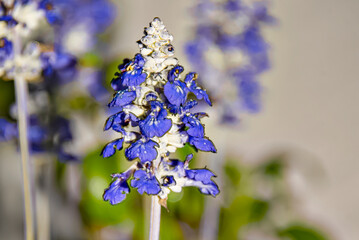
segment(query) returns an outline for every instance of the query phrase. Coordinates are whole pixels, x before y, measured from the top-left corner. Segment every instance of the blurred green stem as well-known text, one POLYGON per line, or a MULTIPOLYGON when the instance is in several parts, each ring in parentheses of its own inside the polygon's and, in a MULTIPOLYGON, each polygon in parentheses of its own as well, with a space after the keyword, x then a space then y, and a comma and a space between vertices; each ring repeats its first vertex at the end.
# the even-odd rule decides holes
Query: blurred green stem
MULTIPOLYGON (((18 124, 20 145, 21 161, 22 171, 23 189, 24 199, 25 221, 25 240, 33 240, 35 235, 34 228, 34 219, 33 196, 31 187, 32 185, 32 181, 29 161, 30 161, 28 133, 27 95, 28 93, 27 83, 22 75, 18 73, 18 69, 15 67, 15 79, 14 77, 15 85, 16 99, 18 115, 18 124)), ((14 56, 16 57, 21 54, 21 40, 19 36, 15 32, 14 43, 14 56)))

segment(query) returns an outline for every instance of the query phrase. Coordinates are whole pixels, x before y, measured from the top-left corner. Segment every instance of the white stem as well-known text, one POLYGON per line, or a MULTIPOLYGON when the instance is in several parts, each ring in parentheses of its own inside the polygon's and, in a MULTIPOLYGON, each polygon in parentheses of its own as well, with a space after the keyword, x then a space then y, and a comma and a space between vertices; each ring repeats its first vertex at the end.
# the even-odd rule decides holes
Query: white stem
MULTIPOLYGON (((34 226, 34 210, 32 188, 32 180, 30 168, 30 156, 29 152, 28 129, 27 99, 28 90, 27 83, 21 74, 15 74, 15 85, 16 99, 18 115, 18 124, 20 145, 21 161, 22 168, 23 186, 24 201, 25 219, 25 240, 33 240, 35 235, 34 226)), ((21 41, 19 37, 15 33, 14 44, 14 56, 21 54, 21 41)))
MULTIPOLYGON (((161 210, 161 206, 159 202, 159 197, 155 195, 151 197, 151 214, 150 223, 149 240, 158 240, 159 238, 160 226, 161 210)), ((161 163, 161 156, 158 154, 157 158, 153 161, 154 171, 156 173, 158 168, 161 163)))
POLYGON ((150 225, 149 240, 158 240, 159 238, 160 227, 161 209, 161 205, 160 205, 158 196, 152 196, 151 199, 152 199, 151 204, 151 214, 150 225))

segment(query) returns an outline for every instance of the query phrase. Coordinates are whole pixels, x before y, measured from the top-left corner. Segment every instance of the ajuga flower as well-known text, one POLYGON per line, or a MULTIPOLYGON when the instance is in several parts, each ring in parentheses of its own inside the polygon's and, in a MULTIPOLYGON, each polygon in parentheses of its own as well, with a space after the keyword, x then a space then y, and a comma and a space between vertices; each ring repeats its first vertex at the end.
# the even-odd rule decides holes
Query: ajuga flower
POLYGON ((140 53, 136 54, 133 59, 126 59, 123 64, 118 67, 119 71, 112 80, 112 87, 115 91, 113 100, 109 103, 109 107, 118 109, 117 113, 109 117, 105 124, 105 130, 111 129, 118 132, 118 138, 105 146, 102 152, 103 157, 112 156, 118 150, 125 149, 125 155, 128 160, 136 162, 124 173, 112 175, 113 181, 104 193, 104 200, 116 204, 124 200, 126 194, 130 192, 129 185, 141 194, 145 193, 158 196, 162 199, 166 199, 170 191, 180 192, 184 186, 195 186, 204 194, 215 196, 219 193, 218 187, 211 179, 216 175, 207 169, 190 169, 189 165, 192 155, 188 156, 185 161, 170 159, 170 153, 174 153, 177 148, 181 148, 188 143, 198 150, 210 152, 216 152, 214 145, 205 135, 204 127, 200 120, 207 114, 194 112, 193 108, 197 103, 196 99, 203 100, 211 105, 207 92, 196 84, 197 74, 193 73, 183 74, 184 68, 178 64, 178 60, 174 56, 174 48, 172 44, 173 37, 166 29, 163 23, 159 18, 155 18, 145 30, 145 36, 139 41, 140 53))
POLYGON ((267 6, 266 2, 258 1, 249 2, 240 0, 228 0, 222 1, 204 0, 200 0, 194 11, 196 22, 194 39, 188 42, 186 46, 186 52, 189 60, 198 71, 203 78, 206 85, 211 94, 221 107, 222 115, 224 121, 232 121, 236 120, 238 116, 237 112, 257 112, 260 108, 260 92, 261 88, 258 79, 259 75, 269 68, 268 45, 263 37, 262 30, 263 24, 271 24, 275 22, 274 18, 268 14, 267 6))

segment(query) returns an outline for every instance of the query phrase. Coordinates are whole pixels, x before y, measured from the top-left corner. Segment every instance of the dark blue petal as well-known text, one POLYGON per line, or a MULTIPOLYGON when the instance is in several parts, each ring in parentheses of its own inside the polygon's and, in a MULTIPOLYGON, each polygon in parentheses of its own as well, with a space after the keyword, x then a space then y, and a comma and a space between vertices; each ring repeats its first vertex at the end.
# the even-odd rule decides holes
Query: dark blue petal
POLYGON ((198 119, 193 115, 185 115, 182 119, 183 123, 188 127, 187 134, 188 132, 188 135, 199 138, 203 138, 204 136, 204 128, 199 119, 198 119))
POLYGON ((189 87, 189 91, 191 91, 199 100, 204 99, 208 105, 212 106, 212 104, 206 91, 197 86, 196 80, 198 76, 196 73, 192 72, 191 72, 187 74, 184 81, 189 87))
POLYGON ((172 121, 171 120, 164 117, 163 117, 165 109, 164 111, 160 111, 161 115, 159 114, 156 118, 156 116, 151 114, 147 116, 144 120, 139 122, 140 129, 143 134, 148 138, 151 138, 155 136, 160 137, 162 137, 165 133, 169 131, 172 125, 172 121))
POLYGON ((125 72, 123 73, 122 78, 123 82, 121 83, 125 86, 132 86, 130 87, 138 86, 144 82, 147 76, 147 74, 142 72, 142 68, 141 70, 136 70, 125 72))
POLYGON ((107 201, 111 201, 109 202, 113 205, 117 204, 121 202, 126 198, 126 194, 130 192, 130 189, 126 180, 124 179, 117 179, 111 183, 109 187, 105 190, 103 197, 104 200, 107 201))
POLYGON ((134 160, 135 158, 139 158, 142 163, 149 162, 153 160, 157 157, 157 151, 154 146, 158 146, 158 144, 151 140, 146 141, 148 142, 144 142, 140 139, 134 143, 129 147, 126 149, 125 154, 129 161, 130 160, 134 160))
POLYGON ((209 195, 215 196, 219 194, 219 189, 217 185, 213 182, 209 184, 208 184, 203 187, 199 188, 200 192, 204 194, 209 195))
POLYGON ((134 174, 134 178, 131 182, 131 186, 135 188, 137 188, 138 192, 141 194, 145 193, 153 195, 158 194, 161 190, 160 186, 156 178, 156 177, 149 173, 147 173, 143 170, 137 170, 134 174))
POLYGON ((162 182, 163 180, 162 186, 171 186, 176 184, 176 182, 173 176, 165 176, 164 178, 163 176, 162 182))
POLYGON ((208 169, 189 169, 184 172, 186 172, 186 176, 191 179, 195 181, 200 181, 204 184, 209 184, 213 181, 210 179, 216 175, 208 169))
POLYGON ((203 138, 189 137, 189 143, 198 149, 198 150, 210 152, 217 152, 217 151, 213 144, 209 139, 203 138))
POLYGON ((198 87, 196 88, 191 89, 191 92, 195 94, 195 95, 199 100, 204 99, 206 103, 210 106, 212 106, 212 104, 206 91, 198 87))
POLYGON ((186 86, 183 82, 176 80, 177 81, 173 81, 173 83, 169 82, 166 83, 164 87, 164 93, 169 102, 174 105, 179 106, 184 104, 186 100, 187 96, 186 86))
POLYGON ((106 122, 104 126, 104 131, 105 131, 111 128, 114 122, 114 120, 116 116, 116 114, 111 116, 106 120, 106 122))
POLYGON ((180 74, 184 71, 184 68, 182 66, 178 65, 176 66, 169 71, 168 76, 168 81, 172 82, 178 78, 180 74))
POLYGON ((115 154, 116 149, 119 150, 121 150, 123 148, 123 144, 124 140, 122 137, 121 139, 117 139, 107 144, 103 149, 101 155, 105 158, 109 157, 115 154))
POLYGON ((120 91, 117 93, 116 94, 111 102, 109 103, 109 107, 122 107, 127 105, 134 101, 136 98, 136 92, 134 91, 130 91, 126 90, 124 91, 120 91))
POLYGON ((118 67, 120 71, 119 73, 115 73, 116 77, 112 80, 111 85, 113 89, 118 90, 123 90, 124 87, 133 87, 138 86, 144 82, 147 77, 147 74, 143 72, 143 67, 145 63, 145 61, 141 54, 137 54, 134 59, 130 61, 130 60, 126 59, 123 64, 118 67))
POLYGON ((187 111, 191 109, 198 104, 198 102, 194 100, 191 100, 189 101, 184 105, 183 110, 187 112, 187 111))
POLYGON ((172 160, 167 164, 172 167, 175 172, 180 171, 182 171, 184 168, 184 162, 183 162, 179 160, 172 160))
POLYGON ((134 59, 134 63, 136 68, 142 68, 145 64, 145 60, 141 54, 136 54, 134 59))

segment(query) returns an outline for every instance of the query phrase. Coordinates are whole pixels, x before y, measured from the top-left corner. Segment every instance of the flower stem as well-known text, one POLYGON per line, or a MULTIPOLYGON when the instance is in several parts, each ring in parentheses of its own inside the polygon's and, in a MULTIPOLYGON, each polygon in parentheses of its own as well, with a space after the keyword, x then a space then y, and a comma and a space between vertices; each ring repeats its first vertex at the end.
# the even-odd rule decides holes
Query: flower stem
POLYGON ((156 196, 152 196, 151 207, 151 216, 150 225, 149 240, 158 240, 159 238, 160 226, 161 210, 161 206, 159 202, 159 198, 156 196))
MULTIPOLYGON (((15 83, 16 101, 17 105, 18 117, 18 123, 20 146, 21 159, 22 171, 23 189, 24 199, 25 221, 25 240, 33 240, 35 235, 34 228, 34 214, 33 195, 31 189, 32 182, 31 177, 30 166, 29 162, 30 158, 29 150, 28 131, 27 97, 28 91, 27 87, 27 83, 21 74, 16 74, 14 79, 15 83)), ((14 44, 14 53, 15 57, 19 54, 21 54, 21 41, 19 37, 15 33, 14 44)))

